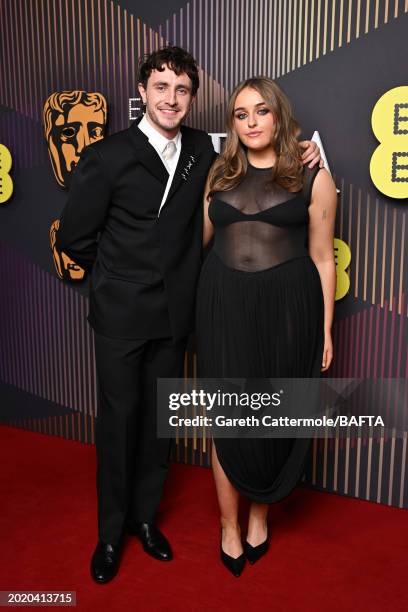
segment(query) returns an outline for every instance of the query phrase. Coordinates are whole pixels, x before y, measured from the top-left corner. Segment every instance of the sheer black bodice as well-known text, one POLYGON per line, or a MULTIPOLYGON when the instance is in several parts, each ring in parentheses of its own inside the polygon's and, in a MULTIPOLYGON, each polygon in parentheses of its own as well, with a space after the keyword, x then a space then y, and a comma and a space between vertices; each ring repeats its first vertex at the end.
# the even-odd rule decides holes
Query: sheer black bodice
POLYGON ((288 260, 307 255, 307 240, 308 206, 310 202, 310 187, 313 177, 319 169, 305 170, 304 187, 300 192, 292 193, 281 187, 271 180, 271 169, 257 168, 248 164, 248 170, 240 184, 231 190, 215 193, 209 205, 209 216, 215 228, 214 251, 227 266, 244 271, 253 272, 268 269, 288 260))

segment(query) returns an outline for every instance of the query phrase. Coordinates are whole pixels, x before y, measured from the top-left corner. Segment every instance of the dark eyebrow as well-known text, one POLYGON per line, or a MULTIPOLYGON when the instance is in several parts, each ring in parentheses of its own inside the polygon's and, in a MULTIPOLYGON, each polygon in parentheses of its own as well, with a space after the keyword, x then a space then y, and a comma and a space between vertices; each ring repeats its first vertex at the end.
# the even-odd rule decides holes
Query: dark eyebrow
MULTIPOLYGON (((255 105, 255 107, 259 107, 260 106, 266 105, 266 102, 260 102, 255 105)), ((234 112, 241 110, 246 110, 246 108, 244 107, 239 107, 235 109, 234 108, 234 112)))
MULTIPOLYGON (((158 81, 153 85, 156 86, 169 86, 169 83, 164 81, 158 81)), ((177 85, 177 89, 181 87, 189 91, 191 90, 191 87, 189 85, 181 84, 181 83, 177 85)))

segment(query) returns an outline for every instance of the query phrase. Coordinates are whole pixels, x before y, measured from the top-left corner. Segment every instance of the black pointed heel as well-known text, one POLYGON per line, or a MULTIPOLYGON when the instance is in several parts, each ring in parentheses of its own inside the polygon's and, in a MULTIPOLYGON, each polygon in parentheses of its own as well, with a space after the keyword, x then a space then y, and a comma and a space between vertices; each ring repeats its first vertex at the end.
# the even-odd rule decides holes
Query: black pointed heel
POLYGON ((222 541, 220 547, 220 556, 221 560, 226 568, 236 577, 240 576, 244 568, 245 564, 245 555, 243 552, 238 558, 234 558, 223 551, 222 546, 222 541))
POLYGON ((246 541, 244 547, 244 553, 246 558, 252 565, 258 561, 268 550, 269 546, 269 542, 268 537, 264 542, 254 547, 246 541))

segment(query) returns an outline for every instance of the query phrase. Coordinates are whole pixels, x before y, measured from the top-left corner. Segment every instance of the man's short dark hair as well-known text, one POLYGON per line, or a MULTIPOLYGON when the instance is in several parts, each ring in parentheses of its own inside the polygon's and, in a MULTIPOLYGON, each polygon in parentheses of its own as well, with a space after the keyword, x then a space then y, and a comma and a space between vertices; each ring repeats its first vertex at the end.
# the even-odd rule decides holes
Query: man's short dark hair
POLYGON ((163 71, 166 66, 173 71, 178 76, 184 72, 192 80, 192 96, 196 94, 199 87, 199 78, 197 65, 196 61, 190 53, 179 47, 175 46, 168 46, 153 52, 145 56, 139 66, 138 81, 146 89, 148 80, 153 70, 163 71))

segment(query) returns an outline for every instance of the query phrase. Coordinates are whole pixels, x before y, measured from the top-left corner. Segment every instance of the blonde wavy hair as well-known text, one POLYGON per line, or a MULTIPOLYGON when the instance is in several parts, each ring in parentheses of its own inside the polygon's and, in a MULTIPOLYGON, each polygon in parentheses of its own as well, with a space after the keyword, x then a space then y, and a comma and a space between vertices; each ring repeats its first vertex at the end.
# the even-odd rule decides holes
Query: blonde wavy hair
POLYGON ((245 88, 251 88, 257 91, 273 114, 275 125, 275 133, 273 139, 273 144, 277 157, 277 162, 271 173, 271 181, 274 181, 284 188, 293 191, 299 191, 303 184, 303 165, 301 159, 301 150, 297 138, 300 133, 300 126, 294 118, 289 100, 284 93, 273 80, 266 77, 255 77, 246 80, 239 84, 232 93, 228 104, 226 118, 226 141, 222 152, 213 163, 208 176, 208 198, 217 191, 227 191, 238 185, 247 172, 248 165, 246 152, 246 148, 239 139, 234 127, 234 110, 237 97, 245 88))

